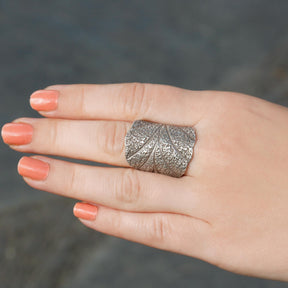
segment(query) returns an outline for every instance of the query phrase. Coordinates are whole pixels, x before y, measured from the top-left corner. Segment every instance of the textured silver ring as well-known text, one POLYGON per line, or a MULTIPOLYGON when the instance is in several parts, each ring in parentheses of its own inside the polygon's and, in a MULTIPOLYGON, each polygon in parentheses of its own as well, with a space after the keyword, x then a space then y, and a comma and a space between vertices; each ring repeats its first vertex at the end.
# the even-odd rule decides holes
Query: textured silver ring
POLYGON ((125 156, 127 161, 130 166, 139 170, 158 173, 168 175, 174 177, 180 177, 184 175, 191 160, 193 155, 194 146, 196 141, 196 131, 194 128, 187 126, 181 126, 169 125, 141 120, 137 120, 133 122, 132 126, 127 133, 125 139, 125 156))

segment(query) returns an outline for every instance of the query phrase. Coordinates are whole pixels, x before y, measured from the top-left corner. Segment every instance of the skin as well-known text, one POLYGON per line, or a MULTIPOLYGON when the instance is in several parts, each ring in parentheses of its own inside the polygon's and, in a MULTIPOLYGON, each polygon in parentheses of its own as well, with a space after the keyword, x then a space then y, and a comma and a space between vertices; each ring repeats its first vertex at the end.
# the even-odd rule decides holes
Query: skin
POLYGON ((61 85, 46 87, 60 92, 57 110, 39 113, 46 117, 42 119, 21 118, 14 122, 29 123, 35 128, 31 144, 10 147, 18 151, 61 156, 100 162, 122 167, 118 168, 93 167, 57 160, 42 156, 34 156, 50 164, 49 176, 43 181, 24 178, 27 183, 34 188, 95 204, 99 207, 96 220, 79 220, 85 225, 98 231, 158 248, 195 257, 236 273, 270 279, 288 281, 288 149, 288 109, 284 107, 247 95, 230 92, 202 91, 191 91, 169 86, 135 83, 106 85, 61 85), (194 126, 198 132, 193 158, 183 178, 177 178, 135 170, 129 167, 124 154, 124 137, 135 119, 141 119, 169 124, 194 126))

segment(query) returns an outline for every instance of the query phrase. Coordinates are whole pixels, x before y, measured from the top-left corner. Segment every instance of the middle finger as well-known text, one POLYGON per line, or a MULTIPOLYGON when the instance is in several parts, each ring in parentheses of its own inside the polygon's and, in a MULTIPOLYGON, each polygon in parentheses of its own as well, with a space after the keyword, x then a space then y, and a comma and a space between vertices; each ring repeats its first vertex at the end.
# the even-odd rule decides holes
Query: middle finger
POLYGON ((55 119, 43 119, 23 118, 15 121, 11 124, 5 125, 2 129, 12 136, 7 141, 13 149, 23 152, 60 156, 104 163, 126 167, 129 166, 125 158, 124 143, 125 135, 133 123, 121 121, 82 121, 55 119), (30 138, 23 135, 24 132, 32 134, 30 138), (22 127, 19 128, 19 123, 22 127), (23 138, 23 144, 21 141, 23 138))

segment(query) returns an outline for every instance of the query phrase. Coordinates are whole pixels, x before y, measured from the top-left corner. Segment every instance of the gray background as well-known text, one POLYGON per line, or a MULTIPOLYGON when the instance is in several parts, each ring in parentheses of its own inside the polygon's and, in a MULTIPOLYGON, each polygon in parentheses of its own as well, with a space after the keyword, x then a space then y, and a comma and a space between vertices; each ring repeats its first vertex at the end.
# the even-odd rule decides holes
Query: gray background
MULTIPOLYGON (((192 0, 186 1, 158 0, 132 1, 94 0, 72 1, 64 0, 0 0, 0 85, 1 89, 0 104, 0 125, 22 116, 39 117, 29 108, 28 101, 30 93, 51 84, 74 83, 92 83, 129 82, 136 81, 169 84, 191 89, 220 89, 244 92, 288 106, 288 0, 192 0)), ((0 144, 0 287, 55 287, 220 287, 288 287, 288 284, 240 276, 219 269, 198 260, 146 247, 104 235, 83 227, 72 215, 73 200, 34 190, 26 186, 16 172, 16 167, 20 154, 0 144)))

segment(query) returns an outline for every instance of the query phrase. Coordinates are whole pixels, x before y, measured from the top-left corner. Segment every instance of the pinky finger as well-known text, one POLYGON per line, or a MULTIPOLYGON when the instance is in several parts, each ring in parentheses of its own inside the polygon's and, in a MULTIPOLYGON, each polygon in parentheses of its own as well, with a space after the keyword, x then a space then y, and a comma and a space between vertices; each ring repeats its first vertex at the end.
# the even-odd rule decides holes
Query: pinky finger
POLYGON ((98 231, 107 234, 160 249, 174 252, 198 258, 207 261, 206 253, 209 249, 209 236, 211 228, 210 224, 201 220, 189 216, 169 213, 136 213, 112 209, 107 207, 101 206, 98 207, 87 203, 77 203, 74 207, 74 215, 85 225, 90 228, 98 231))

